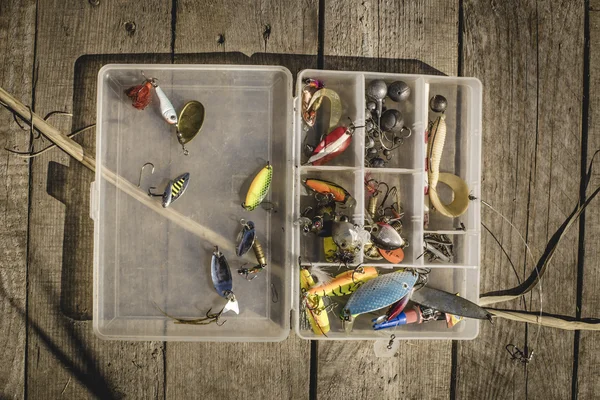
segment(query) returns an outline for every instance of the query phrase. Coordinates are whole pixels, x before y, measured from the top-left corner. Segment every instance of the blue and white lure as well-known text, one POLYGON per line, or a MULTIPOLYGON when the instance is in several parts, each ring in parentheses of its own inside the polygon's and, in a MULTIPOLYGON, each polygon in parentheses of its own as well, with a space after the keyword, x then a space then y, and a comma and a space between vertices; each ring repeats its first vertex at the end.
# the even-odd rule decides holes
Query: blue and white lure
POLYGON ((418 273, 408 270, 403 270, 396 272, 382 275, 368 281, 364 284, 355 292, 351 295, 340 316, 342 320, 344 328, 347 333, 351 332, 354 321, 358 315, 372 312, 383 308, 389 306, 398 301, 410 293, 418 279, 418 273))
POLYGON ((232 311, 239 315, 239 306, 235 296, 232 290, 233 285, 231 272, 227 261, 225 257, 219 250, 217 246, 215 246, 211 261, 211 274, 214 287, 219 295, 227 299, 225 306, 217 313, 212 313, 209 309, 205 317, 195 318, 181 318, 170 315, 165 312, 154 302, 155 307, 164 315, 175 320, 175 324, 204 325, 215 323, 222 326, 225 321, 219 323, 220 316, 228 311, 232 311))
POLYGON ((229 265, 224 255, 219 250, 217 246, 215 246, 211 262, 211 275, 214 287, 218 294, 228 300, 226 304, 221 311, 217 315, 217 319, 221 314, 232 311, 239 315, 239 306, 235 296, 232 290, 233 286, 232 277, 229 265))

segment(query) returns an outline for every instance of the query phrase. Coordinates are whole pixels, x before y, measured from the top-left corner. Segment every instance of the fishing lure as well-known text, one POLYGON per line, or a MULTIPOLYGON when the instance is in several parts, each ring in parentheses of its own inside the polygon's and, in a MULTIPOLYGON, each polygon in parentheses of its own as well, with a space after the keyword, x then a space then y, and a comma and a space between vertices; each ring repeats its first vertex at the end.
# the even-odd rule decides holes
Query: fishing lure
POLYGON ((356 201, 350 196, 349 192, 342 187, 332 182, 314 178, 308 178, 302 181, 305 186, 314 192, 323 195, 331 195, 333 200, 336 202, 350 206, 356 201))
POLYGON ((324 85, 321 81, 309 78, 304 80, 305 85, 302 90, 302 116, 304 121, 308 126, 313 127, 315 123, 316 119, 316 112, 320 105, 320 101, 316 107, 310 107, 311 99, 315 93, 315 92, 324 87, 324 85))
POLYGON ((370 242, 368 242, 364 244, 363 251, 365 258, 372 260, 381 260, 384 258, 380 253, 380 252, 374 244, 370 242))
POLYGON ((317 166, 322 165, 336 157, 348 148, 351 142, 354 133, 355 127, 352 125, 348 127, 341 126, 335 129, 325 136, 317 146, 308 160, 306 165, 313 165, 317 166))
POLYGON ((237 240, 236 254, 239 258, 244 255, 252 248, 255 241, 256 234, 254 222, 250 221, 246 221, 241 218, 240 223, 242 224, 242 228, 238 235, 237 240))
POLYGON ((172 180, 170 180, 162 194, 154 193, 150 191, 156 187, 150 187, 148 190, 148 195, 156 197, 162 197, 162 205, 165 209, 167 207, 182 196, 186 190, 189 184, 190 175, 189 173, 185 173, 172 180))
POLYGON ((312 121, 312 127, 316 118, 316 112, 320 107, 324 98, 328 98, 330 102, 330 113, 329 130, 333 129, 338 123, 342 114, 342 109, 341 100, 337 92, 326 88, 321 88, 314 93, 311 97, 307 109, 312 121))
POLYGON ((132 99, 132 105, 136 108, 142 110, 146 108, 151 101, 151 88, 154 88, 159 100, 159 105, 161 113, 166 122, 173 125, 177 124, 178 118, 174 108, 172 104, 162 89, 158 84, 158 80, 155 78, 146 78, 143 72, 141 73, 146 79, 144 83, 130 88, 125 91, 126 95, 132 99))
POLYGON ((346 271, 336 276, 330 281, 320 285, 312 287, 307 293, 311 295, 317 295, 322 297, 327 296, 343 296, 351 294, 357 290, 364 283, 378 276, 377 268, 371 267, 359 267, 355 269, 346 271))
POLYGON ((343 221, 333 221, 332 223, 331 234, 334 242, 338 247, 344 251, 353 251, 361 246, 362 243, 358 227, 349 222, 343 221))
POLYGON ((411 298, 412 301, 421 305, 446 313, 469 318, 482 319, 487 319, 492 322, 492 315, 484 309, 476 304, 466 299, 444 291, 425 286, 420 289, 415 291, 411 298))
POLYGON ((393 264, 397 264, 403 261, 404 257, 404 252, 402 248, 397 248, 399 249, 391 250, 379 249, 379 252, 384 259, 393 264))
POLYGON ((324 237, 323 240, 323 248, 326 262, 335 262, 338 251, 339 250, 332 237, 324 237))
POLYGON ((432 123, 428 136, 427 151, 427 181, 427 193, 432 206, 443 215, 451 218, 458 217, 465 213, 468 207, 469 199, 469 190, 465 181, 461 178, 453 174, 440 172, 440 165, 443 149, 445 142, 447 128, 444 113, 432 123), (445 205, 441 200, 437 191, 437 187, 438 181, 448 185, 453 192, 453 199, 451 203, 445 205))
POLYGON ((143 84, 134 86, 129 88, 130 89, 125 90, 125 94, 132 100, 133 107, 139 110, 143 110, 150 104, 151 100, 151 94, 152 84, 150 81, 146 80, 143 84))
POLYGON ((264 199, 269 191, 272 179, 273 168, 268 161, 266 166, 262 168, 253 180, 248 190, 245 202, 241 204, 245 210, 251 211, 258 207, 264 199))
POLYGON ((383 275, 370 280, 364 284, 355 292, 350 297, 340 315, 346 332, 350 332, 355 319, 358 315, 372 312, 391 305, 407 295, 412 289, 417 281, 419 274, 408 270, 404 270, 383 275))
POLYGON ((410 299, 412 292, 415 289, 413 288, 410 293, 409 293, 397 302, 395 303, 388 309, 387 313, 373 320, 373 322, 379 323, 395 319, 406 307, 410 299))
POLYGON ((310 272, 306 268, 301 268, 300 273, 300 283, 303 294, 305 292, 304 301, 304 311, 307 319, 311 326, 313 332, 318 335, 326 335, 330 330, 330 324, 323 298, 319 296, 308 293, 308 292, 315 284, 314 280, 310 272))
POLYGON ((200 131, 203 125, 205 117, 205 109, 202 103, 193 100, 186 103, 179 114, 178 121, 176 125, 176 136, 183 150, 184 155, 188 156, 189 152, 186 148, 185 145, 193 140, 200 131))
POLYGON ((214 287, 218 294, 228 300, 225 306, 219 313, 219 315, 229 311, 232 311, 239 315, 239 306, 235 296, 232 290, 233 288, 233 284, 232 277, 229 265, 224 255, 219 250, 217 246, 215 246, 211 261, 211 275, 214 287))
POLYGON ((257 274, 267 267, 266 255, 262 246, 256 236, 253 241, 252 248, 255 254, 256 259, 258 264, 251 268, 243 268, 238 269, 238 273, 243 276, 250 281, 256 278, 257 274), (251 278, 248 277, 251 276, 251 278))
POLYGON ((395 318, 391 318, 383 321, 374 321, 373 330, 379 330, 387 328, 395 327, 399 325, 413 324, 414 323, 419 324, 424 322, 420 307, 416 305, 399 313, 395 318))
POLYGON ((217 313, 211 313, 209 309, 205 317, 197 318, 180 318, 169 315, 154 303, 155 307, 163 314, 168 317, 175 320, 175 324, 207 325, 214 322, 220 326, 225 322, 219 323, 220 316, 228 311, 232 311, 239 315, 239 306, 235 296, 232 290, 233 285, 232 281, 232 277, 228 263, 224 255, 219 251, 217 246, 215 246, 211 261, 211 275, 214 287, 218 294, 222 297, 226 298, 227 302, 223 308, 217 313))
POLYGON ((378 222, 371 231, 371 239, 374 244, 380 249, 385 250, 395 250, 401 248, 405 244, 404 241, 398 232, 392 226, 387 223, 383 222, 378 222))

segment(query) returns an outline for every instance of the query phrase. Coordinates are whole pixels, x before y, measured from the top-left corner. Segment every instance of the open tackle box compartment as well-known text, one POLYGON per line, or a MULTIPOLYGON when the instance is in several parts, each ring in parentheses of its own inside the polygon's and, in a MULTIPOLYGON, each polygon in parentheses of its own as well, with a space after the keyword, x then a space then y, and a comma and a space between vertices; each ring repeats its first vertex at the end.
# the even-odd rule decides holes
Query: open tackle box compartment
MULTIPOLYGON (((465 215, 454 219, 431 214, 428 227, 424 230, 425 134, 429 119, 428 98, 437 93, 449 99, 446 115, 448 131, 440 170, 455 173, 465 180, 475 198, 480 198, 481 164, 481 84, 477 79, 422 75, 316 70, 302 70, 297 77, 295 98, 292 93, 292 72, 281 66, 108 64, 98 73, 96 176, 91 188, 90 214, 94 222, 94 331, 100 338, 130 340, 233 341, 279 341, 287 338, 291 326, 304 339, 387 339, 391 333, 402 339, 474 339, 479 332, 479 321, 466 319, 449 330, 443 321, 373 331, 370 315, 359 316, 350 335, 343 331, 340 320, 330 312, 331 331, 324 337, 301 327, 298 256, 335 274, 339 266, 325 261, 318 243, 303 235, 294 223, 308 196, 300 181, 307 177, 319 177, 341 184, 358 201, 351 216, 355 223, 363 225, 365 204, 364 181, 365 173, 399 187, 405 215, 403 225, 410 245, 401 264, 367 263, 384 273, 399 268, 431 268, 428 284, 477 302, 479 293, 480 233, 480 200, 471 201, 465 215), (365 88, 372 79, 403 80, 411 87, 410 99, 398 105, 412 134, 385 168, 364 168, 364 129, 357 128, 349 149, 323 166, 302 166, 302 148, 305 137, 299 95, 305 78, 319 79, 341 96, 343 111, 339 124, 347 124, 350 118, 358 127, 365 123, 365 88), (144 111, 134 109, 123 91, 141 82, 141 71, 156 78, 177 111, 189 100, 201 101, 207 114, 198 138, 186 145, 191 155, 184 157, 173 128, 164 123, 156 100, 144 111), (233 290, 240 305, 240 314, 224 314, 224 326, 176 324, 156 308, 181 318, 201 317, 210 309, 219 310, 226 301, 215 293, 210 276, 210 260, 214 244, 219 246, 229 261, 233 277, 233 290), (168 209, 150 208, 119 189, 125 179, 136 186, 141 177, 140 194, 152 185, 162 192, 169 179, 189 171, 191 180, 185 195, 168 209), (243 263, 254 263, 252 251, 239 259, 234 253, 234 243, 242 218, 253 221, 267 257, 267 268, 250 283, 235 272, 243 263), (268 160, 273 167, 273 182, 266 200, 276 205, 276 213, 259 209, 249 212, 240 207, 250 182, 268 160), (423 235, 430 232, 447 234, 454 244, 454 257, 447 263, 430 263, 421 256, 423 235), (118 176, 116 186, 106 180, 106 173, 114 173, 118 176), (140 176, 140 168, 147 162, 154 163, 153 175, 148 167, 140 176)), ((363 262, 362 251, 353 266, 363 262)))

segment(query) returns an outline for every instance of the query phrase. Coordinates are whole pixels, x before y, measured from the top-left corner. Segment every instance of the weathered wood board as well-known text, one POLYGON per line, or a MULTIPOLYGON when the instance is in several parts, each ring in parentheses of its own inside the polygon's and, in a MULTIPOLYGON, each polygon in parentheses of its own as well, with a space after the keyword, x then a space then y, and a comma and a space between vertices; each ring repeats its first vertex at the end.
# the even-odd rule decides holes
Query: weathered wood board
MULTIPOLYGON (((600 203, 597 198, 590 205, 585 213, 585 224, 584 229, 585 235, 583 265, 583 280, 581 310, 581 317, 600 317, 600 229, 600 203)), ((596 94, 600 87, 600 12, 600 1, 590 1, 589 6, 589 88, 587 109, 589 113, 587 121, 588 126, 587 139, 587 163, 589 164, 595 152, 600 149, 600 100, 596 94)), ((576 354, 578 363, 577 380, 577 394, 579 399, 594 399, 598 397, 599 387, 598 381, 595 377, 600 367, 600 361, 598 354, 600 347, 600 336, 595 332, 582 332, 580 334, 579 352, 576 354)), ((597 155, 587 195, 600 184, 600 165, 597 155)))
MULTIPOLYGON (((0 166, 0 180, 4 183, 0 191, 0 250, 2 254, 0 258, 0 334, 2 345, 0 349, 0 397, 5 398, 18 399, 24 397, 26 331, 26 314, 27 236, 29 193, 29 160, 4 152, 0 166)), ((26 104, 32 101, 36 2, 32 1, 6 1, 0 5, 0 52, 3 56, 0 62, 0 86, 11 92, 26 104)), ((3 110, 0 114, 0 148, 8 148, 26 152, 30 141, 30 132, 21 130, 14 122, 11 114, 3 110)))
MULTIPOLYGON (((160 397, 164 394, 164 373, 163 344, 155 342, 130 343, 100 341, 92 331, 91 313, 93 224, 89 216, 89 187, 94 175, 56 149, 33 160, 31 168, 31 209, 29 227, 30 246, 28 276, 28 307, 30 323, 27 352, 27 396, 34 398, 80 398, 93 396, 106 398, 128 396, 141 398, 160 397)), ((77 106, 73 106, 75 61, 83 54, 106 53, 168 53, 170 49, 171 15, 171 1, 144 2, 144 7, 125 1, 101 2, 60 1, 38 2, 36 55, 39 71, 36 92, 36 110, 42 115, 53 110, 72 111, 75 107, 79 111, 72 122, 66 117, 57 117, 55 124, 66 132, 95 122, 95 98, 93 86, 77 106)), ((94 149, 94 131, 80 135, 78 141, 88 148, 94 149)))
MULTIPOLYGON (((482 198, 510 220, 523 235, 530 246, 534 257, 540 256, 549 238, 578 202, 580 167, 584 8, 582 2, 488 2, 466 1, 464 5, 463 75, 481 78, 484 87, 483 162, 482 198)), ((499 321, 494 325, 482 324, 479 339, 458 344, 456 398, 567 398, 571 396, 574 333, 529 326, 526 340, 524 324, 499 321), (504 347, 511 343, 523 350, 526 342, 536 352, 526 371, 521 364, 512 362, 504 347)), ((544 311, 575 316, 578 230, 574 228, 568 233, 556 254, 542 283, 544 311)), ((518 283, 515 273, 490 235, 484 234, 482 243, 481 292, 512 287, 518 283)), ((482 206, 482 220, 504 245, 514 262, 521 279, 532 270, 533 263, 525 260, 525 250, 515 231, 490 209, 482 206)), ((526 295, 528 308, 539 309, 540 303, 537 289, 531 297, 526 295)), ((498 304, 500 308, 522 308, 518 301, 498 304)))

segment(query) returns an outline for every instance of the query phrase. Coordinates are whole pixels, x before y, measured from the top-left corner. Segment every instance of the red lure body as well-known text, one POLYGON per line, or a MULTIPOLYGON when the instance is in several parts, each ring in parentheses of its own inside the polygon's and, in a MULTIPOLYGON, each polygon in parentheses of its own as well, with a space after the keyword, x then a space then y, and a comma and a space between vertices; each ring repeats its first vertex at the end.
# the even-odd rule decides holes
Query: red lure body
POLYGON ((411 296, 410 297, 411 293, 409 293, 409 294, 391 306, 388 312, 387 316, 387 320, 392 320, 396 318, 405 308, 409 301, 411 296))
POLYGON ((151 92, 152 84, 149 80, 144 83, 145 84, 134 86, 126 90, 125 93, 128 97, 132 99, 132 104, 136 109, 143 110, 148 106, 151 101, 151 92))
POLYGON ((348 148, 352 139, 352 131, 344 126, 340 126, 332 131, 327 135, 325 137, 314 150, 313 154, 308 161, 309 164, 318 166, 327 162, 336 157, 348 148))

